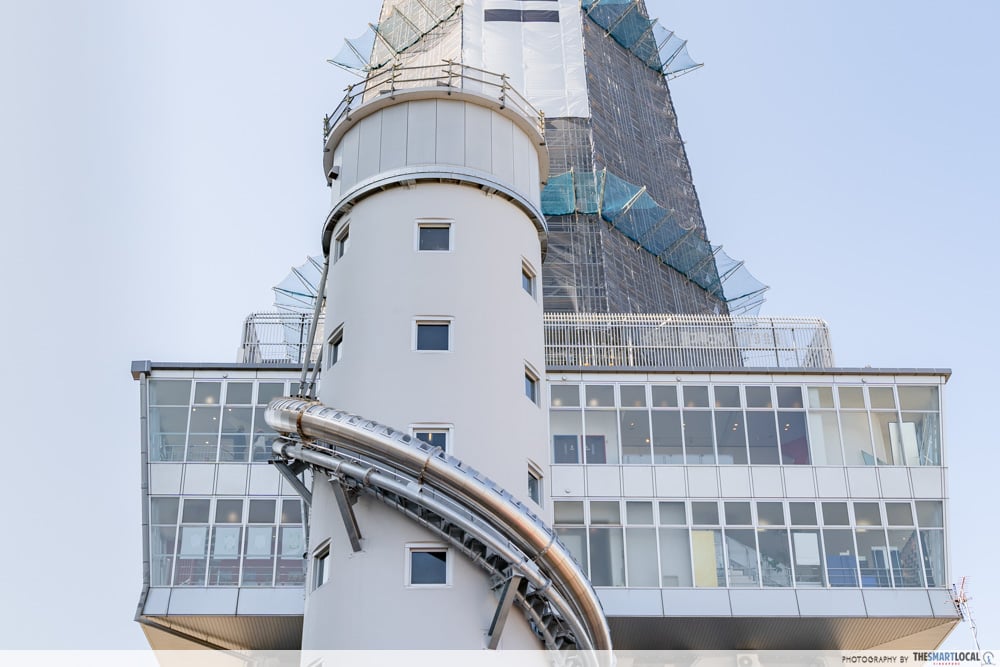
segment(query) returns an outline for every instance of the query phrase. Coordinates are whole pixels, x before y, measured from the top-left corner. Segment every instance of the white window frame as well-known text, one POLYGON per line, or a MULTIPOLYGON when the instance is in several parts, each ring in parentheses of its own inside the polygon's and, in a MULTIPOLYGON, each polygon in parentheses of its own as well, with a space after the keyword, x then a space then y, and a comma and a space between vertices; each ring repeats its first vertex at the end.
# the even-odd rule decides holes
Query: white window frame
POLYGON ((528 474, 528 497, 540 507, 544 507, 544 499, 545 495, 544 484, 545 479, 541 467, 537 465, 534 461, 527 460, 528 474), (538 498, 531 497, 531 479, 536 480, 538 491, 538 498))
POLYGON ((450 548, 446 544, 438 542, 416 542, 404 544, 404 584, 405 588, 418 589, 451 588, 453 579, 453 555, 450 548), (419 552, 441 552, 445 552, 445 583, 434 583, 416 584, 411 582, 411 554, 419 552))
POLYGON ((530 363, 525 362, 524 367, 524 387, 523 394, 538 407, 542 404, 541 387, 541 380, 539 374, 530 363), (529 380, 533 389, 534 396, 529 395, 527 391, 529 380))
POLYGON ((449 253, 454 252, 455 248, 454 220, 445 218, 420 218, 415 221, 414 232, 414 251, 422 253, 449 253), (421 249, 420 244, 421 229, 448 229, 448 248, 444 250, 421 249))
POLYGON ((316 590, 330 581, 331 566, 330 560, 331 550, 331 544, 330 540, 326 540, 317 547, 313 552, 312 561, 311 584, 311 590, 316 590))
POLYGON ((427 316, 414 318, 412 328, 412 336, 411 347, 413 351, 419 352, 425 354, 435 354, 450 353, 454 348, 454 318, 437 316, 427 316), (420 325, 448 325, 448 347, 445 349, 434 349, 426 350, 418 348, 418 333, 420 325))
POLYGON ((325 365, 327 369, 331 368, 335 365, 342 359, 343 351, 344 325, 340 324, 327 339, 325 354, 325 365))
POLYGON ((451 453, 453 446, 453 424, 449 424, 436 422, 421 422, 411 424, 409 428, 411 437, 417 438, 417 432, 444 433, 446 438, 444 453, 451 453))
POLYGON ((531 296, 532 298, 537 300, 537 273, 527 259, 522 258, 521 276, 522 280, 521 285, 523 290, 531 296), (527 279, 529 285, 525 286, 525 279, 527 279))
POLYGON ((346 253, 350 246, 350 223, 346 222, 337 233, 335 236, 333 258, 334 263, 338 262, 346 253))

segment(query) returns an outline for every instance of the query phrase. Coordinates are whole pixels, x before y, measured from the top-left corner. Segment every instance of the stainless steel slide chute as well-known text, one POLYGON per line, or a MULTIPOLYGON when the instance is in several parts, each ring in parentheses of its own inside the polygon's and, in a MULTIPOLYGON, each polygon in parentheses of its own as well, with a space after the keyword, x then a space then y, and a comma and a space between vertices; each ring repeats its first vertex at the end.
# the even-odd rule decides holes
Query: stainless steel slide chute
POLYGON ((352 490, 368 493, 440 535, 490 573, 497 588, 502 589, 498 618, 505 603, 517 605, 548 649, 612 650, 609 627, 594 589, 566 547, 559 542, 553 530, 510 493, 459 460, 422 441, 384 425, 301 398, 282 398, 271 401, 266 413, 267 423, 287 439, 275 442, 274 453, 283 461, 300 461, 329 476, 332 481, 352 490))

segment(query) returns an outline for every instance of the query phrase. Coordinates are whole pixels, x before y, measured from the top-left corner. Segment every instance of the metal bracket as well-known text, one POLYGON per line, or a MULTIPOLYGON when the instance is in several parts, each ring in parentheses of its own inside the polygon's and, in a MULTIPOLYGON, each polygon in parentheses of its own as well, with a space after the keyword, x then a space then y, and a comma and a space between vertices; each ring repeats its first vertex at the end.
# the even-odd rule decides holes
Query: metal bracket
MULTIPOLYGON (((353 504, 352 500, 344 486, 339 479, 333 478, 329 482, 334 493, 341 516, 353 551, 358 552, 362 550, 361 543, 362 536, 359 529, 356 517, 353 510, 353 504)), ((355 497, 356 502, 356 494, 352 493, 355 497)))
POLYGON ((302 498, 306 505, 311 507, 312 501, 312 493, 298 477, 296 473, 301 471, 303 466, 297 466, 294 468, 289 464, 283 461, 271 461, 273 466, 295 490, 302 498))
POLYGON ((518 594, 523 596, 527 588, 527 583, 521 575, 515 574, 504 583, 496 610, 487 635, 487 648, 496 651, 511 608, 518 594))

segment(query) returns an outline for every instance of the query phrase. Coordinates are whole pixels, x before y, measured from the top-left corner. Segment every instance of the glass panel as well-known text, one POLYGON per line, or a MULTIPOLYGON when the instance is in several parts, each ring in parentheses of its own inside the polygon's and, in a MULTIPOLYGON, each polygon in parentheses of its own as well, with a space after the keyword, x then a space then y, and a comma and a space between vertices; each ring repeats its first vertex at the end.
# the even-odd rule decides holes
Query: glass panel
POLYGON ((273 586, 274 552, 274 526, 248 526, 246 532, 245 555, 243 561, 243 586, 273 586))
POLYGON ((610 385, 586 385, 585 390, 587 407, 614 407, 614 388, 610 385))
POLYGON ((221 382, 195 382, 194 404, 217 405, 221 403, 221 382))
POLYGON ((191 381, 150 379, 148 385, 149 405, 169 405, 188 406, 190 399, 191 381))
POLYGON ((794 530, 791 532, 795 583, 799 586, 824 586, 822 555, 818 530, 794 530))
POLYGON ((765 526, 778 526, 785 525, 783 506, 781 502, 763 501, 757 503, 758 525, 765 526))
POLYGON ((804 412, 778 412, 779 436, 782 463, 789 465, 810 465, 810 460, 805 416, 804 412))
POLYGON ((275 500, 251 499, 249 503, 248 523, 273 523, 275 519, 275 500))
POLYGON ((887 524, 891 526, 914 526, 913 517, 910 504, 903 502, 888 502, 885 504, 887 524))
POLYGON ((833 394, 832 387, 824 386, 812 386, 807 389, 808 393, 809 405, 812 408, 834 408, 833 394))
POLYGON ((894 449, 897 453, 897 460, 904 465, 941 465, 941 450, 940 417, 938 413, 922 413, 904 412, 902 416, 899 433, 891 433, 899 443, 894 443, 894 449))
POLYGON ((579 385, 550 385, 550 395, 551 405, 555 407, 576 407, 580 406, 579 385))
POLYGON ((208 530, 208 526, 181 526, 181 541, 179 555, 183 557, 198 556, 203 556, 206 554, 208 530))
POLYGON ((216 504, 215 523, 241 523, 243 515, 242 509, 243 505, 243 499, 217 499, 216 504))
POLYGON ((757 412, 747 411, 747 417, 750 454, 750 464, 775 464, 779 463, 778 439, 776 429, 775 412, 757 412))
POLYGON ((245 462, 249 459, 250 444, 249 440, 251 431, 252 408, 226 407, 222 414, 222 434, 219 461, 228 462, 245 462))
POLYGON ((590 519, 590 524, 612 524, 616 525, 621 524, 620 509, 620 503, 617 501, 590 501, 590 510, 591 514, 590 519))
POLYGON ((875 465, 875 457, 872 451, 871 435, 868 417, 866 412, 841 412, 841 418, 843 433, 845 460, 846 465, 875 465))
POLYGON ((213 534, 211 552, 212 556, 208 571, 208 586, 235 586, 239 584, 239 572, 240 568, 239 551, 242 527, 238 526, 219 526, 214 529, 213 534))
POLYGON ((686 525, 687 522, 684 502, 677 501, 675 502, 659 502, 660 523, 664 525, 686 525))
POLYGON ((885 533, 880 529, 869 529, 857 528, 856 534, 862 587, 891 587, 890 570, 890 558, 887 552, 885 533))
POLYGON ((558 526, 554 529, 559 539, 570 552, 585 573, 588 572, 588 564, 587 539, 588 529, 583 527, 562 527, 558 526))
POLYGON ((151 586, 171 586, 171 574, 173 567, 177 527, 173 526, 160 526, 151 528, 150 535, 151 545, 150 580, 151 586))
POLYGON ((676 387, 672 386, 665 386, 655 385, 651 387, 652 397, 652 403, 653 407, 677 407, 678 403, 676 387))
POLYGON ((926 585, 930 587, 943 587, 947 585, 944 575, 945 569, 944 534, 942 530, 920 530, 920 536, 926 585))
POLYGON ((718 506, 716 502, 696 502, 691 502, 692 512, 692 524, 719 525, 718 506))
POLYGON ((656 532, 654 528, 631 528, 626 528, 627 550, 627 565, 628 587, 659 587, 659 580, 657 544, 656 532))
POLYGON ((183 523, 209 523, 210 500, 206 499, 186 499, 184 502, 182 520, 183 523))
POLYGON ((790 502, 789 507, 790 523, 793 525, 818 525, 815 504, 812 502, 790 502))
POLYGON ((893 578, 893 584, 897 587, 923 587, 920 552, 916 529, 902 530, 888 530, 888 551, 893 578))
POLYGON ((217 434, 204 434, 192 433, 189 438, 186 456, 185 460, 192 462, 215 462, 217 458, 218 444, 219 439, 217 434))
POLYGON ((158 524, 176 524, 177 520, 179 505, 179 498, 173 497, 165 498, 151 498, 150 503, 150 523, 155 525, 158 524))
POLYGON ((715 407, 720 408, 741 408, 739 386, 714 386, 715 403, 715 407))
POLYGON ((692 585, 691 560, 688 529, 659 528, 661 584, 664 587, 688 587, 692 585))
POLYGON ((226 390, 226 404, 250 405, 252 402, 252 396, 253 382, 228 382, 226 390))
POLYGON ((831 587, 858 587, 857 561, 852 531, 848 529, 825 529, 822 534, 825 547, 825 557, 828 580, 831 587))
POLYGON ((445 351, 449 349, 449 324, 417 324, 417 339, 416 344, 417 350, 428 351, 445 351))
POLYGON ((882 409, 893 410, 896 408, 894 395, 892 387, 869 387, 869 399, 871 409, 882 409))
POLYGON ((272 432, 263 434, 255 434, 252 449, 252 462, 266 462, 272 457, 272 445, 278 438, 276 434, 272 432))
POLYGON ((290 526, 279 528, 279 557, 277 567, 276 586, 302 586, 305 578, 305 565, 307 561, 303 557, 306 548, 303 528, 299 526, 290 526))
POLYGON ((618 463, 618 421, 615 411, 585 410, 585 417, 584 460, 589 464, 618 463))
MULTIPOLYGON (((221 406, 207 407, 191 407, 188 447, 186 457, 186 461, 203 461, 214 462, 217 458, 221 412, 221 406)), ((210 384, 216 385, 220 383, 196 383, 200 384, 210 384)), ((208 399, 216 396, 207 396, 208 399)))
POLYGON ((760 574, 761 582, 766 586, 792 586, 792 558, 788 548, 788 531, 782 530, 757 530, 757 540, 760 544, 760 574))
POLYGON ((839 387, 838 391, 840 402, 841 409, 864 409, 865 405, 864 401, 863 388, 859 386, 851 387, 839 387))
POLYGON ((554 523, 558 525, 561 524, 585 524, 583 502, 579 501, 563 501, 554 503, 554 523))
POLYGON ((750 502, 725 502, 724 505, 726 525, 752 525, 750 502))
POLYGON ((736 587, 757 587, 760 583, 758 567, 757 548, 754 529, 726 529, 725 534, 726 548, 728 556, 728 564, 729 586, 736 587))
POLYGON ((447 583, 447 552, 443 550, 425 551, 415 551, 410 552, 410 583, 414 585, 438 585, 447 583))
POLYGON ((298 524, 303 522, 302 509, 302 503, 296 499, 284 499, 282 503, 281 518, 280 516, 281 523, 291 523, 298 524))
POLYGON ((808 416, 812 458, 815 465, 843 465, 843 460, 840 439, 840 430, 838 416, 836 412, 810 412, 808 416))
POLYGON ((779 408, 803 408, 802 392, 801 387, 796 386, 792 387, 784 387, 778 386, 776 390, 779 408))
POLYGON ((683 386, 682 389, 684 404, 685 407, 704 407, 706 408, 710 406, 707 386, 683 386))
POLYGON ((943 503, 940 501, 916 501, 916 508, 918 520, 918 525, 922 528, 943 527, 943 503))
POLYGON ((553 447, 552 462, 558 464, 577 464, 582 462, 580 446, 582 432, 582 412, 573 410, 563 411, 551 410, 550 415, 550 431, 552 435, 552 443, 553 447))
POLYGON ((847 504, 843 502, 822 502, 822 512, 825 525, 831 526, 834 525, 843 525, 845 526, 850 524, 847 507, 847 504))
POLYGON ((881 526, 882 522, 878 502, 854 502, 854 508, 856 525, 861 526, 881 526))
POLYGON ((181 407, 162 407, 160 408, 150 408, 150 431, 152 434, 165 433, 175 433, 184 434, 187 430, 188 415, 189 409, 181 407))
POLYGON ((627 501, 626 508, 627 523, 630 525, 648 525, 654 523, 652 502, 646 501, 627 501))
POLYGON ((899 386, 897 389, 899 396, 900 406, 902 410, 939 411, 938 387, 934 386, 899 386))
POLYGON ((419 250, 424 251, 449 251, 450 227, 446 226, 421 226, 419 229, 419 250))
POLYGON ((747 386, 745 389, 746 393, 747 408, 774 408, 772 399, 770 386, 747 386))
POLYGON ((639 385, 620 385, 620 398, 622 407, 645 407, 646 403, 645 386, 639 385))
POLYGON ((179 461, 183 461, 184 455, 186 438, 183 433, 175 434, 162 434, 152 433, 150 437, 149 458, 151 462, 179 461))
POLYGON ((710 530, 700 529, 692 531, 691 535, 694 566, 694 586, 699 587, 724 587, 726 583, 721 530, 710 530))
MULTIPOLYGON (((284 382, 261 382, 258 386, 258 394, 257 405, 266 405, 273 399, 284 395, 284 382)), ((256 427, 261 430, 261 423, 256 427)))
MULTIPOLYGON (((632 410, 622 409, 620 415, 622 446, 622 463, 645 464, 652 463, 650 430, 648 410, 632 410)), ((626 387, 622 387, 623 392, 626 387)))
POLYGON ((625 567, 623 537, 623 529, 619 527, 591 527, 589 531, 591 577, 591 581, 594 586, 625 586, 625 567))
POLYGON ((720 464, 747 464, 746 436, 742 411, 716 411, 714 415, 718 453, 718 460, 720 464))
POLYGON ((716 462, 714 451, 712 423, 712 413, 707 411, 700 412, 685 410, 683 414, 683 429, 685 441, 686 460, 687 464, 712 464, 716 462))
POLYGON ((899 421, 898 413, 892 412, 871 412, 874 441, 874 450, 878 465, 891 465, 895 462, 893 454, 893 445, 901 447, 899 421))
POLYGON ((684 464, 680 411, 666 410, 658 411, 654 410, 652 416, 653 464, 684 464))

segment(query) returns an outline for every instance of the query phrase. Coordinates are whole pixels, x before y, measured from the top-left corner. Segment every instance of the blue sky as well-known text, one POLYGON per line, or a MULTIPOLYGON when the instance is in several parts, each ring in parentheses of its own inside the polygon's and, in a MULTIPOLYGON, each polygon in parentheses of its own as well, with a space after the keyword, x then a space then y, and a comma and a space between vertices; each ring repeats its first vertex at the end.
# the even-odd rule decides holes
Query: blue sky
MULTIPOLYGON (((138 394, 128 372, 131 359, 201 361, 234 359, 243 317, 270 305, 272 285, 319 248, 319 231, 330 202, 321 169, 321 117, 334 108, 351 77, 324 62, 377 16, 378 3, 233 1, 152 3, 106 0, 85 3, 0 1, 0 171, 3 236, 0 265, 8 303, 0 340, 7 355, 1 394, 9 433, 0 489, 9 516, 0 563, 5 602, 0 606, 0 648, 143 648, 144 640, 132 617, 140 590, 138 394)), ((955 371, 946 396, 953 579, 968 574, 982 645, 999 649, 998 575, 991 550, 995 523, 987 505, 998 464, 996 435, 982 428, 997 395, 992 298, 1000 205, 996 26, 1000 24, 1000 4, 990 1, 929 2, 648 0, 651 15, 689 40, 690 53, 707 66, 671 84, 710 236, 772 288, 763 315, 819 315, 829 321, 840 366, 947 367, 955 371)), ((959 626, 945 646, 965 649, 973 644, 968 625, 959 626)))

